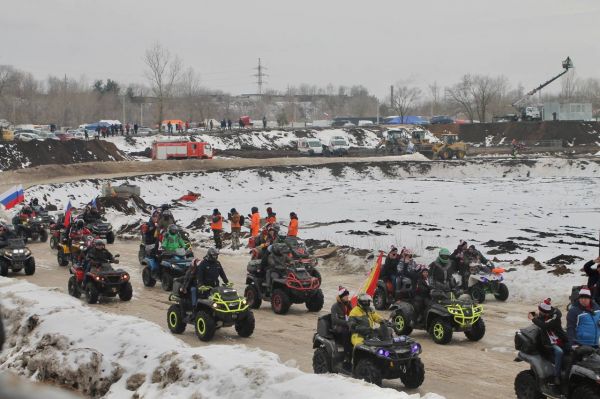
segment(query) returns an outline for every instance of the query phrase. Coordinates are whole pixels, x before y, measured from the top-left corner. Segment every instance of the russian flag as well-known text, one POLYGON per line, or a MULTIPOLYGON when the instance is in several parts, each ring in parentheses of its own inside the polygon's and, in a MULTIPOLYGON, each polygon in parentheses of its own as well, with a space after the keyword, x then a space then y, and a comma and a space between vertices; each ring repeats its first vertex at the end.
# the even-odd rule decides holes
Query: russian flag
POLYGON ((20 184, 19 186, 14 186, 7 191, 0 195, 0 201, 6 210, 13 208, 20 203, 24 201, 24 192, 23 188, 20 184))
POLYGON ((64 226, 67 227, 69 226, 71 222, 71 219, 72 207, 70 199, 65 210, 64 226))

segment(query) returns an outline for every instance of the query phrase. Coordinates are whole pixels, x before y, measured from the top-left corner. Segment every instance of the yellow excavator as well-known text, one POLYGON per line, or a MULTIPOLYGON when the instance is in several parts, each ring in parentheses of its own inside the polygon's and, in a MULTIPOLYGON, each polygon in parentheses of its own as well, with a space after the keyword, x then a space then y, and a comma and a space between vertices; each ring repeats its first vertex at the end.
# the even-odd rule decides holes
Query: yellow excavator
POLYGON ((440 159, 447 160, 455 158, 462 159, 467 155, 468 145, 462 141, 459 140, 457 134, 443 134, 441 137, 442 141, 432 144, 433 159, 440 159))

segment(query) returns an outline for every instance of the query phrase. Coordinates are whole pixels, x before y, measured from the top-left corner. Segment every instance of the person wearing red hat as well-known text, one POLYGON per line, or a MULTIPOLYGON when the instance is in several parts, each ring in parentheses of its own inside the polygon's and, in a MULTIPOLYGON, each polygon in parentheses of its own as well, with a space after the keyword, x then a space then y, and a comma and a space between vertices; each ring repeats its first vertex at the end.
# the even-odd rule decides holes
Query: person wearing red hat
POLYGON ((344 344, 345 362, 350 362, 353 347, 351 341, 350 328, 348 322, 349 315, 352 308, 349 291, 346 288, 339 286, 336 298, 336 302, 332 305, 331 314, 332 326, 336 334, 344 344))
POLYGON ((578 302, 572 305, 567 315, 567 334, 569 339, 569 343, 574 347, 582 345, 598 348, 600 337, 600 306, 592 300, 590 288, 584 287, 579 292, 578 302))
POLYGON ((564 354, 569 350, 568 342, 568 338, 566 333, 562 327, 561 320, 562 315, 560 310, 551 305, 551 299, 547 298, 538 305, 538 312, 531 312, 528 317, 533 323, 541 329, 542 333, 542 343, 545 348, 554 353, 554 385, 560 385, 561 381, 561 373, 564 354))

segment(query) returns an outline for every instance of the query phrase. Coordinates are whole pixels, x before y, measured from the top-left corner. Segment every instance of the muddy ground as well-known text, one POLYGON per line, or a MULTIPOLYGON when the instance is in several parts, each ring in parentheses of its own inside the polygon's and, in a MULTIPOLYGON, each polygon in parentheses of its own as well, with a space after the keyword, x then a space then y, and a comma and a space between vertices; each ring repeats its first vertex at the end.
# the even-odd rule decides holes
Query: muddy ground
MULTIPOLYGON (((478 343, 467 341, 463 334, 456 333, 451 344, 444 346, 435 345, 423 331, 417 331, 412 334, 424 347, 423 358, 426 368, 426 382, 417 392, 436 392, 450 399, 469 398, 505 398, 514 397, 513 385, 514 377, 525 365, 513 361, 515 354, 513 346, 514 331, 529 323, 526 317, 528 311, 534 309, 534 305, 515 302, 499 303, 491 297, 485 305, 486 336, 478 343)), ((267 303, 256 311, 257 326, 254 335, 248 339, 240 339, 232 328, 218 331, 212 344, 243 344, 273 352, 279 355, 283 361, 295 364, 304 371, 312 373, 312 338, 316 326, 317 314, 308 313, 302 305, 294 305, 287 316, 274 315, 267 303)), ((114 253, 121 253, 121 267, 130 272, 135 295, 131 302, 124 303, 117 300, 105 300, 93 307, 107 312, 137 316, 156 323, 166 329, 166 311, 169 305, 168 294, 159 287, 145 288, 141 281, 141 268, 137 261, 138 242, 134 241, 118 241, 108 248, 114 253)), ((55 252, 50 250, 47 243, 37 243, 30 246, 35 255, 38 266, 35 276, 27 277, 21 274, 12 276, 43 286, 56 287, 66 293, 68 270, 57 265, 55 252)), ((366 277, 361 274, 341 274, 321 268, 326 304, 321 314, 327 313, 331 305, 339 284, 356 290, 366 277)), ((221 255, 221 260, 236 288, 242 292, 244 285, 247 254, 229 254, 221 255)), ((193 346, 204 346, 197 338, 189 326, 180 339, 193 346)), ((396 389, 404 389, 399 381, 387 381, 384 385, 396 389)))

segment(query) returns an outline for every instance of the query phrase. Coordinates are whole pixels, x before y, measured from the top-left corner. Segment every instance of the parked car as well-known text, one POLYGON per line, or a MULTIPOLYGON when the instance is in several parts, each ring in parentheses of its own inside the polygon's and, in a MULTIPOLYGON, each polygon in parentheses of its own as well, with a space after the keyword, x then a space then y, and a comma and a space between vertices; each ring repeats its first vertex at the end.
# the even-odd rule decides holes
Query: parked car
POLYGON ((40 136, 34 133, 20 132, 16 133, 15 133, 14 137, 16 141, 28 142, 38 140, 44 140, 40 136))
POLYGON ((317 138, 300 138, 298 141, 298 151, 302 153, 306 153, 310 155, 319 155, 323 153, 322 142, 317 138))
MULTIPOLYGON (((80 130, 77 130, 71 133, 73 139, 76 139, 85 140, 85 132, 80 130)), ((89 139, 92 135, 91 132, 88 132, 88 137, 89 139)))
POLYGON ((58 140, 63 141, 68 141, 73 139, 74 138, 71 133, 65 132, 56 132, 54 133, 58 140))
POLYGON ((450 117, 445 115, 440 115, 442 116, 435 116, 431 118, 430 123, 433 124, 451 124, 455 123, 454 119, 450 117))
POLYGON ((153 130, 147 127, 139 127, 138 130, 137 135, 140 136, 147 136, 153 134, 153 130))
POLYGON ((334 155, 339 156, 348 155, 348 150, 349 152, 350 145, 348 141, 345 137, 341 136, 333 136, 325 147, 323 152, 327 155, 334 155))

